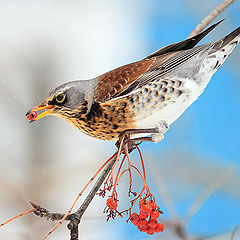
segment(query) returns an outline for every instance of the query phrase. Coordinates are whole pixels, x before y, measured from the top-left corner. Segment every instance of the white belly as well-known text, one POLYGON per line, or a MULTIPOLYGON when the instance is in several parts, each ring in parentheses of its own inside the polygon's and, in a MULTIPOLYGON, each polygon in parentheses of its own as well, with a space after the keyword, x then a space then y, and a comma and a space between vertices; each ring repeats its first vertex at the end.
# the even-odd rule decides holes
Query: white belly
POLYGON ((137 128, 147 128, 154 127, 158 121, 165 120, 169 126, 180 117, 183 113, 203 92, 211 79, 213 75, 227 58, 228 55, 232 52, 236 45, 237 44, 228 44, 224 48, 209 55, 207 52, 203 53, 200 61, 199 56, 193 57, 190 61, 185 63, 184 66, 175 69, 162 78, 167 80, 170 84, 166 85, 171 87, 171 81, 179 81, 183 84, 178 88, 174 90, 179 89, 184 92, 178 97, 174 96, 174 91, 171 96, 171 94, 166 94, 165 104, 155 102, 156 107, 154 109, 150 103, 150 108, 152 108, 152 111, 146 111, 139 115, 137 119, 137 128), (170 98, 169 100, 166 98, 170 98))

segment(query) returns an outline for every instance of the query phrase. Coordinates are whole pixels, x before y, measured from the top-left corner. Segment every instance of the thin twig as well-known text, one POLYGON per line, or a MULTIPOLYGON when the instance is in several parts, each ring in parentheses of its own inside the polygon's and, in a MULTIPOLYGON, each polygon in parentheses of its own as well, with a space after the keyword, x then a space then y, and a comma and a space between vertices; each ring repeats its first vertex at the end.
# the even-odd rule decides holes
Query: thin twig
POLYGON ((35 211, 34 209, 30 209, 32 210, 28 210, 15 216, 10 219, 9 219, 3 223, 1 225, 0 223, 0 227, 2 227, 12 221, 22 216, 35 211))
POLYGON ((130 181, 129 186, 129 190, 128 195, 130 198, 132 191, 132 181, 131 166, 132 166, 128 151, 128 146, 129 145, 125 144, 125 148, 126 154, 128 161, 128 165, 129 179, 129 183, 130 181))
POLYGON ((72 211, 72 210, 80 197, 89 185, 95 178, 106 165, 113 159, 114 159, 117 154, 116 152, 115 154, 106 161, 88 182, 82 190, 78 195, 74 201, 70 209, 69 210, 63 217, 56 226, 45 235, 41 240, 45 240, 49 235, 59 227, 70 214, 72 211))
MULTIPOLYGON (((78 226, 84 213, 94 197, 104 181, 111 170, 113 166, 117 160, 118 159, 116 155, 114 155, 114 156, 104 169, 87 196, 79 208, 76 212, 68 215, 66 214, 55 213, 51 213, 46 209, 30 201, 30 203, 33 207, 34 209, 34 213, 38 216, 45 218, 47 220, 56 221, 60 221, 59 223, 61 224, 63 219, 66 220, 70 221, 68 225, 67 226, 70 231, 70 239, 73 240, 78 240, 78 226)), ((49 232, 45 235, 43 239, 45 239, 60 225, 58 224, 49 232)))
POLYGON ((222 12, 233 3, 237 0, 225 0, 217 6, 213 11, 209 13, 209 15, 204 18, 194 29, 189 35, 187 38, 191 38, 191 37, 195 36, 203 31, 206 27, 209 24, 216 18, 218 17, 221 12, 222 12))
POLYGON ((238 231, 239 227, 240 226, 236 226, 232 232, 231 236, 231 240, 234 240, 236 232, 238 231))
MULTIPOLYGON (((81 192, 78 195, 70 209, 67 213, 63 215, 58 213, 53 213, 49 213, 49 211, 45 209, 40 207, 40 211, 40 216, 50 220, 57 220, 55 217, 63 216, 57 225, 45 235, 42 239, 43 240, 44 240, 51 234, 62 224, 64 220, 70 220, 68 227, 70 231, 71 240, 78 240, 78 226, 80 222, 81 218, 83 214, 101 186, 110 171, 112 170, 116 163, 119 159, 122 149, 124 138, 122 138, 118 151, 111 158, 106 161, 90 180, 85 186, 81 192), (87 187, 94 179, 98 174, 101 170, 107 163, 109 163, 108 164, 103 171, 93 187, 87 196, 82 204, 76 212, 70 215, 71 212, 74 206, 83 192, 87 187), (54 216, 50 216, 53 215, 54 214, 54 216)), ((33 207, 36 209, 36 215, 38 215, 39 209, 35 208, 35 206, 39 206, 30 202, 33 207)))
POLYGON ((74 213, 69 216, 71 220, 67 227, 70 231, 71 240, 78 240, 78 226, 83 215, 89 205, 99 189, 114 165, 118 158, 116 157, 114 157, 111 161, 105 168, 99 177, 91 190, 78 210, 74 213))

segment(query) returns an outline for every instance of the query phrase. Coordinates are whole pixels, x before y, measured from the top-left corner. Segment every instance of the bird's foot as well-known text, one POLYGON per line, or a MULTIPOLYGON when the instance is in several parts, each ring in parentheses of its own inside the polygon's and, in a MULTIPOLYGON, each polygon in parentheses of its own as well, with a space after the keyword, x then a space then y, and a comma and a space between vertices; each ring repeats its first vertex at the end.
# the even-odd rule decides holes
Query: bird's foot
POLYGON ((121 153, 125 154, 126 151, 125 146, 128 146, 128 152, 129 152, 133 151, 136 147, 138 145, 143 141, 150 141, 156 143, 160 142, 164 137, 164 133, 167 131, 169 127, 165 120, 162 120, 157 123, 155 128, 143 129, 129 129, 122 132, 119 136, 119 140, 115 144, 118 149, 119 149, 121 141, 123 141, 121 152, 121 153), (131 139, 131 135, 135 135, 138 134, 151 134, 150 137, 143 137, 131 139))
POLYGON ((156 124, 156 132, 152 134, 151 135, 150 137, 152 142, 157 143, 163 140, 164 138, 164 134, 167 130, 168 132, 169 126, 166 122, 165 120, 162 120, 156 124))
POLYGON ((115 145, 119 150, 121 141, 123 141, 121 149, 121 153, 124 154, 126 153, 126 149, 125 149, 127 145, 128 150, 127 148, 128 153, 132 152, 136 147, 138 145, 142 143, 142 141, 138 141, 130 139, 130 136, 133 134, 134 130, 129 129, 131 130, 126 130, 119 135, 119 139, 115 144, 115 145))

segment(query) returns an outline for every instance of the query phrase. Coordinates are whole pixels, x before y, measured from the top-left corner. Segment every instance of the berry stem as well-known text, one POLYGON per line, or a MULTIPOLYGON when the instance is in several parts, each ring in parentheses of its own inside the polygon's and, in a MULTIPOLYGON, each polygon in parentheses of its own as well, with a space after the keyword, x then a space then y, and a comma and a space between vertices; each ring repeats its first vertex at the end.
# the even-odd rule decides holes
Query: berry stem
POLYGON ((120 179, 118 180, 120 172, 121 169, 123 164, 126 157, 126 156, 125 154, 120 164, 117 174, 115 179, 113 191, 112 195, 113 197, 113 194, 116 190, 116 188, 120 179))
POLYGON ((127 157, 128 161, 128 165, 129 177, 129 194, 128 192, 130 198, 130 195, 132 191, 131 192, 132 186, 132 182, 131 167, 132 167, 131 162, 128 151, 128 147, 126 143, 125 146, 125 152, 127 153, 125 153, 127 157))
POLYGON ((141 161, 143 171, 143 175, 146 182, 146 175, 144 163, 143 159, 142 154, 138 146, 136 144, 136 147, 138 151, 141 161))
POLYGON ((122 138, 118 149, 116 162, 114 164, 112 168, 110 174, 112 180, 113 178, 113 171, 116 166, 116 165, 119 160, 120 155, 122 150, 124 139, 125 138, 122 138))

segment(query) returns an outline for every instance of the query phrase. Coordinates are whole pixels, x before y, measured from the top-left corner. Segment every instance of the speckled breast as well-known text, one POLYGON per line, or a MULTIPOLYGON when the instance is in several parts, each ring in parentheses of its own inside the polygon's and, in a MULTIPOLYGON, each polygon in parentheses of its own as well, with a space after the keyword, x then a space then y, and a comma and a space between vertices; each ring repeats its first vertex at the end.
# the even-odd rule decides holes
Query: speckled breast
POLYGON ((102 103, 96 107, 88 114, 76 119, 66 120, 85 133, 96 138, 104 140, 117 140, 120 133, 127 129, 136 129, 139 122, 143 121, 152 117, 153 123, 149 122, 149 129, 153 125, 155 116, 163 109, 170 104, 175 103, 175 101, 183 92, 181 89, 182 82, 165 79, 153 82, 144 86, 134 93, 126 96, 102 103))

